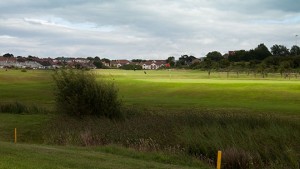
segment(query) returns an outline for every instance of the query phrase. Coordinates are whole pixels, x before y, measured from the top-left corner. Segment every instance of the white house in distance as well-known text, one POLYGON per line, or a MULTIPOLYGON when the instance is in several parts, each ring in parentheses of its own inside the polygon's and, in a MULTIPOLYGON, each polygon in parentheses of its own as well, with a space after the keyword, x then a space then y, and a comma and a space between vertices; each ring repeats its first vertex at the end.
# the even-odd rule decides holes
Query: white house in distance
POLYGON ((0 56, 0 68, 8 67, 25 68, 39 69, 43 67, 41 64, 35 61, 23 60, 25 61, 18 61, 17 58, 13 57, 4 57, 0 56))
POLYGON ((157 69, 166 65, 166 60, 148 60, 150 61, 142 62, 141 65, 144 70, 145 69, 157 69))
POLYGON ((17 62, 17 59, 15 58, 4 57, 0 56, 0 66, 1 68, 6 67, 8 67, 15 66, 17 62))
POLYGON ((117 67, 118 68, 124 65, 132 63, 130 61, 126 60, 113 60, 110 62, 110 66, 113 67, 117 67))
POLYGON ((131 62, 127 60, 112 60, 110 63, 110 67, 114 67, 118 68, 124 65, 133 64, 141 65, 142 67, 142 69, 153 69, 153 70, 157 69, 166 65, 166 60, 149 60, 144 62, 138 63, 131 62))
MULTIPOLYGON (((15 57, 6 57, 0 56, 0 68, 19 68, 40 69, 53 69, 60 68, 64 66, 66 66, 74 68, 78 67, 85 68, 85 67, 90 68, 95 68, 95 65, 93 65, 93 61, 90 60, 85 58, 73 58, 61 57, 53 59, 51 58, 41 58, 35 57, 27 58, 19 56, 17 58, 15 57)), ((166 63, 166 60, 146 60, 139 62, 132 62, 128 60, 125 59, 121 60, 114 60, 110 61, 107 59, 109 61, 102 61, 102 62, 105 66, 115 68, 119 68, 122 66, 131 64, 134 65, 140 65, 143 69, 154 70, 158 69, 162 67, 169 67, 169 64, 166 63)))

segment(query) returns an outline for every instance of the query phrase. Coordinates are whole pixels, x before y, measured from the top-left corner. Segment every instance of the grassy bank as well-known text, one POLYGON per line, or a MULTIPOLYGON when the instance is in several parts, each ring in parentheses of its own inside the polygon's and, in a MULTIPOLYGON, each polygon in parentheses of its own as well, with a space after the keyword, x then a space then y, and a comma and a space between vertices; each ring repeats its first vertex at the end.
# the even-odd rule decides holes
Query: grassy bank
POLYGON ((16 144, 0 142, 0 168, 17 168, 28 169, 41 168, 46 169, 59 168, 63 169, 68 168, 79 169, 84 168, 107 169, 138 169, 143 168, 166 169, 193 169, 197 168, 204 169, 209 169, 197 161, 189 160, 190 165, 178 164, 187 162, 178 157, 165 155, 161 154, 141 153, 135 151, 114 146, 85 148, 71 147, 59 147, 39 145, 16 144))
POLYGON ((297 122, 290 120, 282 119, 266 115, 255 116, 241 113, 231 113, 221 112, 217 113, 209 112, 190 112, 178 112, 178 114, 159 113, 157 114, 143 112, 143 115, 135 115, 130 117, 124 121, 116 122, 110 121, 106 119, 94 119, 90 118, 78 120, 67 117, 62 117, 49 123, 49 133, 45 139, 48 144, 71 145, 79 145, 84 146, 114 144, 120 144, 126 147, 130 147, 142 151, 163 151, 174 154, 183 154, 195 157, 213 165, 215 161, 216 152, 221 149, 224 153, 223 160, 223 168, 295 168, 299 167, 299 158, 300 126, 297 122))

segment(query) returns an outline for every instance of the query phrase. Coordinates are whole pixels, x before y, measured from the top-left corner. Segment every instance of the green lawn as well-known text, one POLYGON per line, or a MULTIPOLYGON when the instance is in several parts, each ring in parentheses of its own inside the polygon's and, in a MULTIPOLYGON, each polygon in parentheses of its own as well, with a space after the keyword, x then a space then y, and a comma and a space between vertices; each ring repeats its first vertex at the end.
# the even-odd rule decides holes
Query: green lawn
POLYGON ((300 111, 300 79, 283 79, 278 75, 274 75, 269 78, 254 78, 249 76, 240 74, 239 78, 235 77, 228 78, 224 73, 216 73, 209 78, 205 72, 197 71, 169 71, 165 70, 157 71, 147 71, 147 75, 142 71, 103 70, 98 70, 96 74, 103 75, 107 78, 112 79, 120 89, 120 96, 125 103, 131 105, 145 107, 175 109, 199 108, 210 109, 225 109, 251 112, 289 114, 299 115, 300 111))
POLYGON ((80 169, 84 168, 95 169, 138 169, 142 168, 163 169, 206 169, 209 167, 205 167, 198 162, 195 162, 189 165, 177 164, 181 162, 176 162, 170 157, 152 153, 141 153, 126 149, 114 147, 93 147, 89 148, 67 147, 58 147, 42 145, 15 144, 11 143, 0 142, 0 168, 3 169, 39 169, 37 168, 50 169, 56 168, 63 169, 80 169), (171 160, 171 162, 167 161, 171 160))
MULTIPOLYGON (((106 70, 93 70, 97 77, 109 79, 115 82, 120 91, 120 97, 126 105, 131 105, 139 107, 166 109, 221 109, 263 113, 272 113, 288 115, 298 115, 300 112, 300 78, 287 79, 281 78, 279 74, 270 74, 267 79, 259 76, 249 75, 240 73, 238 77, 235 73, 231 73, 228 79, 226 73, 213 73, 208 77, 207 72, 192 70, 147 70, 145 75, 143 71, 131 71, 108 69, 106 70)), ((51 76, 52 71, 29 70, 28 72, 22 72, 19 70, 10 70, 8 71, 0 70, 0 103, 19 101, 23 103, 43 106, 53 108, 54 104, 53 89, 53 85, 51 76)))
POLYGON ((16 101, 27 104, 34 105, 44 106, 52 108, 54 103, 53 98, 53 92, 52 88, 53 86, 51 74, 52 74, 52 71, 48 71, 30 70, 27 72, 22 72, 19 70, 12 70, 4 71, 4 69, 0 69, 0 103, 14 102, 16 101))
POLYGON ((10 114, 4 113, 0 113, 0 141, 14 142, 14 128, 17 128, 18 140, 18 142, 35 143, 42 143, 43 141, 43 134, 42 134, 45 123, 52 117, 48 115, 40 115, 38 114, 28 115, 10 114))

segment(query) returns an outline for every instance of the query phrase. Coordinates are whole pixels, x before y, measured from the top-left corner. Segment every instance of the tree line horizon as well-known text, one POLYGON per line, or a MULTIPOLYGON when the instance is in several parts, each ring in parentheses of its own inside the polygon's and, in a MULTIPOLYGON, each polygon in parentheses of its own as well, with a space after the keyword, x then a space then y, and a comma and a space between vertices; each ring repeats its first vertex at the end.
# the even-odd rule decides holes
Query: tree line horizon
POLYGON ((223 71, 228 72, 232 71, 243 72, 248 72, 260 73, 264 76, 268 73, 280 73, 282 76, 285 72, 287 77, 291 73, 300 73, 300 50, 299 46, 293 45, 290 50, 286 46, 274 44, 269 50, 262 42, 256 48, 248 50, 240 50, 230 51, 226 54, 222 55, 220 52, 216 51, 209 52, 202 60, 197 61, 195 57, 191 55, 182 55, 176 62, 174 57, 172 56, 167 59, 167 63, 169 63, 171 67, 197 69, 205 70, 210 74, 211 71, 223 71))
MULTIPOLYGON (((214 70, 220 71, 243 70, 248 70, 260 72, 278 72, 282 73, 287 72, 291 72, 293 69, 300 73, 300 47, 294 44, 289 50, 286 46, 274 44, 269 50, 262 42, 256 48, 248 50, 240 50, 230 51, 223 55, 218 51, 212 51, 207 53, 206 57, 198 58, 192 55, 181 55, 177 61, 174 56, 171 56, 166 59, 166 68, 176 68, 199 69, 211 71, 214 70)), ((105 66, 100 63, 105 62, 107 63, 113 60, 105 58, 101 58, 97 56, 95 57, 87 57, 86 59, 92 61, 97 68, 105 68, 105 66)), ((141 63, 147 60, 141 59, 132 59, 131 62, 134 63, 141 63)), ((14 54, 7 53, 2 56, 5 57, 14 57, 14 54)), ((29 55, 27 58, 30 59, 39 57, 29 55)), ((136 67, 131 65, 132 69, 136 69, 136 67)), ((61 58, 65 58, 63 57, 58 57, 55 59, 61 58)), ((17 58, 23 57, 19 56, 17 58)))

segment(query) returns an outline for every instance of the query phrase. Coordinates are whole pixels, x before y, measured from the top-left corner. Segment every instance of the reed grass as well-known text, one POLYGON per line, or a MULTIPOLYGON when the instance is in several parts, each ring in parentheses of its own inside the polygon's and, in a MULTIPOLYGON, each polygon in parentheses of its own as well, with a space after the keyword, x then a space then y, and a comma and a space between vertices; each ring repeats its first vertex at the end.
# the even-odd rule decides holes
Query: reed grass
POLYGON ((132 115, 125 120, 120 122, 103 119, 87 118, 79 120, 68 117, 61 117, 49 122, 46 136, 44 139, 47 144, 69 145, 92 146, 96 145, 119 144, 128 147, 134 148, 141 151, 163 151, 175 154, 186 154, 200 159, 213 166, 216 161, 216 154, 218 150, 224 151, 223 162, 223 168, 237 169, 242 168, 295 168, 299 167, 299 157, 300 125, 293 120, 283 119, 265 114, 261 115, 246 115, 242 113, 237 114, 220 112, 218 113, 194 112, 189 111, 176 114, 160 113, 156 114, 148 113, 140 115, 132 115))

